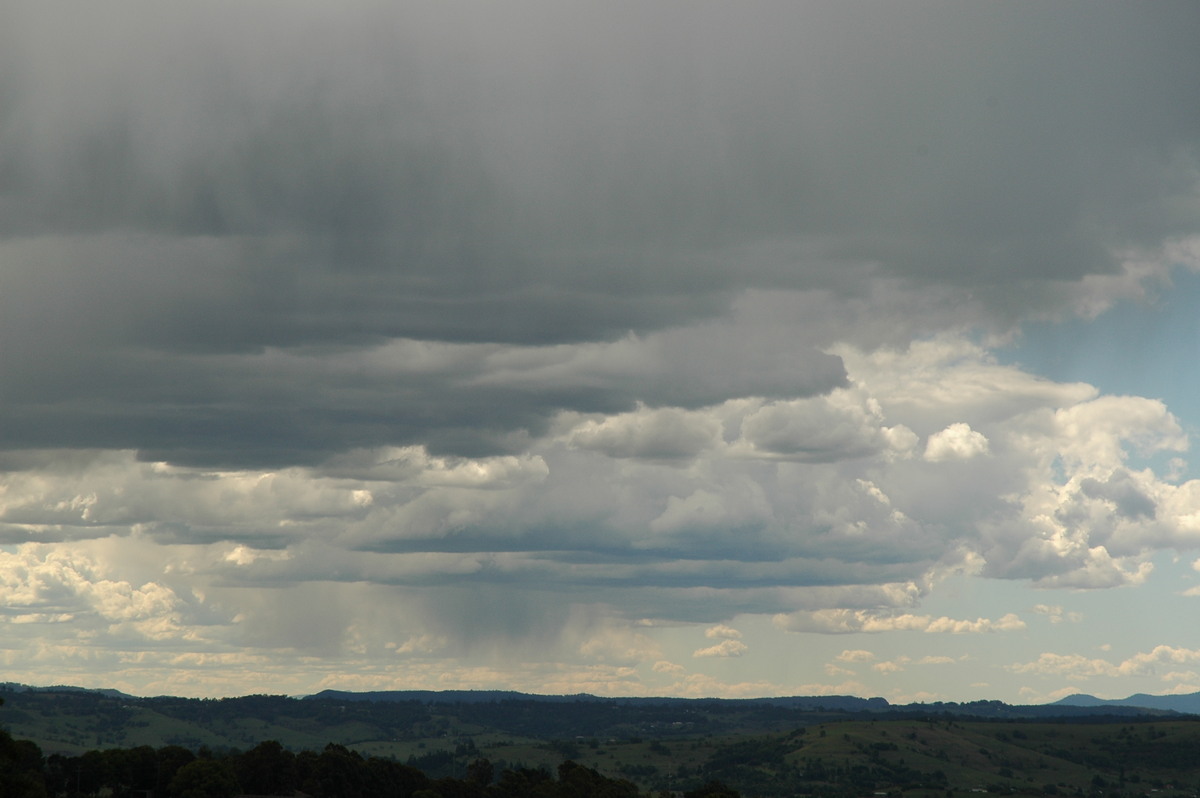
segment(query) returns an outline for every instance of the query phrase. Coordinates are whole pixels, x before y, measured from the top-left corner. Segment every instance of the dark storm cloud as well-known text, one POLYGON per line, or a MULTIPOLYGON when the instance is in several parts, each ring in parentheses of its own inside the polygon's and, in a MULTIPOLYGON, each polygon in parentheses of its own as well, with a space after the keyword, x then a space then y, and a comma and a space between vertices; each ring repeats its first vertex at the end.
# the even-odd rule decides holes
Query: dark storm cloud
POLYGON ((62 8, 17 4, 6 8, 0 71, 0 219, 3 446, 138 447, 147 457, 197 463, 314 463, 332 452, 381 443, 428 442, 434 449, 468 454, 508 449, 523 432, 537 434, 557 408, 612 412, 643 402, 695 407, 740 395, 810 395, 844 383, 838 362, 815 351, 832 341, 797 318, 787 354, 707 327, 746 289, 825 290, 835 298, 864 295, 867 282, 889 276, 910 290, 949 285, 1006 320, 1056 297, 1063 284, 1116 269, 1112 251, 1195 229, 1200 16, 1193 3, 1121 4, 595 4, 416 5, 377 5, 218 4, 181 8, 141 4, 62 8), (429 376, 400 368, 331 385, 320 357, 307 374, 268 358, 238 361, 275 350, 357 354, 396 339, 502 345, 537 359, 556 346, 620 341, 631 332, 649 348, 635 363, 495 370, 475 362, 429 376))

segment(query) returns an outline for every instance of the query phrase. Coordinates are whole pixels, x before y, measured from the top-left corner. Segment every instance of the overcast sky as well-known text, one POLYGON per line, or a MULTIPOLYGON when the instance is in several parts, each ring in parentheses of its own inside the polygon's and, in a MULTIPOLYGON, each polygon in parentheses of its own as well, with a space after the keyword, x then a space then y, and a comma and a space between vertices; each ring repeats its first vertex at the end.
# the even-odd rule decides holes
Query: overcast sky
POLYGON ((1200 470, 1191 464, 1200 428, 1200 101, 1200 7, 1196 3, 1020 2, 545 2, 2 4, 0 14, 0 654, 6 680, 201 696, 373 689, 505 688, 541 693, 710 696, 853 694, 899 701, 998 699, 1032 704, 1080 691, 1103 696, 1200 691, 1200 470))

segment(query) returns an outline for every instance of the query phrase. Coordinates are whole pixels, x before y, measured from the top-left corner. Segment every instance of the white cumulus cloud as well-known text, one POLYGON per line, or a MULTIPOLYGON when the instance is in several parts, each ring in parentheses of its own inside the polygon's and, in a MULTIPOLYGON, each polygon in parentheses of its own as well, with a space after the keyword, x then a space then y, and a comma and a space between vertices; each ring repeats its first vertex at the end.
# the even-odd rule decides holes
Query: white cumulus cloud
POLYGON ((965 460, 988 453, 988 440, 983 434, 972 429, 969 424, 958 422, 951 425, 929 437, 923 458, 931 462, 939 462, 949 460, 965 460))

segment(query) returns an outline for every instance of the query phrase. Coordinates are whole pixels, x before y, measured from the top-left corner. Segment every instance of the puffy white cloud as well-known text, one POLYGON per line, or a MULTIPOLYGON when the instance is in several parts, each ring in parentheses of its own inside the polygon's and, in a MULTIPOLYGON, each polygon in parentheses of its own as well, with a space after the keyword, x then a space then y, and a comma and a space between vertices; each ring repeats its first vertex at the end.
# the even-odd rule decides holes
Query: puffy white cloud
POLYGON ((1051 442, 1058 456, 1067 461, 1068 466, 1095 471, 1119 467, 1125 463, 1132 447, 1137 454, 1144 456, 1163 451, 1186 451, 1188 440, 1178 421, 1159 400, 1130 396, 1102 396, 1090 401, 1061 408, 1054 413, 1051 442))
POLYGON ((739 639, 743 636, 737 629, 721 624, 705 629, 705 636, 711 639, 739 639))
MULTIPOLYGON (((1046 586, 1101 587, 1142 582, 1153 568, 1144 557, 1159 548, 1196 546, 1195 483, 1173 484, 1148 469, 1129 469, 1129 457, 1184 450, 1188 442, 1177 421, 1160 402, 1136 397, 1099 397, 1087 386, 1058 385, 1030 378, 1012 367, 996 365, 979 347, 945 336, 913 345, 906 352, 877 352, 865 357, 849 349, 841 350, 852 380, 871 387, 888 417, 919 430, 932 428, 926 454, 934 458, 975 453, 944 476, 946 489, 930 496, 935 515, 908 502, 898 504, 908 515, 929 524, 939 517, 947 523, 968 524, 978 536, 977 542, 961 539, 980 555, 984 574, 1034 580, 1046 586), (933 411, 954 413, 964 420, 937 427, 933 411), (984 440, 974 434, 986 437, 988 458, 979 458, 984 440)), ((919 496, 918 470, 906 471, 905 488, 909 497, 919 496)), ((894 500, 896 491, 887 480, 875 480, 894 500)))
POLYGON ((1143 676, 1153 674, 1158 665, 1181 665, 1200 662, 1200 650, 1164 645, 1159 645, 1149 651, 1141 652, 1119 662, 1087 657, 1079 654, 1062 654, 1047 652, 1040 654, 1036 660, 1024 663, 1013 663, 1007 667, 1016 673, 1060 676, 1073 679, 1085 679, 1099 677, 1143 676))
POLYGON ((951 425, 929 437, 924 455, 925 459, 932 462, 938 462, 948 460, 964 460, 988 453, 988 440, 983 434, 971 429, 969 424, 960 422, 951 425))
POLYGON ((88 556, 37 544, 23 544, 15 552, 0 551, 0 603, 5 609, 2 618, 13 622, 69 624, 80 641, 95 644, 97 638, 109 645, 122 645, 121 641, 184 641, 195 637, 197 629, 186 624, 203 621, 203 614, 168 586, 152 580, 137 584, 121 579, 111 579, 104 574, 107 569, 88 556))
POLYGON ((1167 692, 1178 694, 1187 693, 1196 691, 1194 684, 1200 676, 1196 671, 1172 671, 1161 675, 1161 680, 1165 682, 1170 682, 1177 683, 1167 692))
POLYGON ((693 656, 698 658, 719 657, 741 657, 749 648, 747 645, 739 640, 733 639, 726 639, 721 642, 713 646, 700 649, 693 652, 693 656))

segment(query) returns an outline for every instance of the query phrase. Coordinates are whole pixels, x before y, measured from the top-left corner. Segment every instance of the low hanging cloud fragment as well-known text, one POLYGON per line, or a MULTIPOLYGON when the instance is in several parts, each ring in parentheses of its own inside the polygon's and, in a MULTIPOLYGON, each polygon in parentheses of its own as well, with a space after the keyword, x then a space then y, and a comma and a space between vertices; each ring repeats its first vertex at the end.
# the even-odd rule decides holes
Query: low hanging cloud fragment
POLYGON ((738 630, 723 624, 719 624, 705 630, 705 636, 712 639, 739 639, 743 636, 738 630))
POLYGON ((775 626, 788 631, 827 634, 875 633, 901 631, 952 634, 976 634, 980 633, 1017 631, 1025 628, 1026 624, 1013 612, 996 619, 979 618, 975 620, 955 619, 944 616, 936 617, 927 615, 883 613, 866 610, 831 609, 774 616, 775 626))
POLYGON ((610 416, 601 420, 587 420, 572 430, 567 437, 568 446, 602 452, 612 457, 634 458, 653 460, 690 460, 705 451, 721 444, 722 425, 718 419, 702 411, 690 411, 669 407, 650 409, 640 405, 634 412, 610 416))
POLYGON ((823 397, 768 404, 746 416, 741 425, 742 438, 734 446, 734 453, 807 462, 819 462, 876 455, 886 452, 893 457, 906 457, 916 442, 916 436, 905 426, 886 427, 883 423, 883 415, 877 402, 857 391, 837 390, 823 397))
POLYGON ((696 650, 693 654, 694 657, 699 658, 719 657, 723 658, 728 657, 740 657, 750 649, 746 644, 739 640, 733 639, 726 639, 719 643, 709 647, 696 650))
POLYGON ((1031 608, 1034 612, 1044 616, 1053 624, 1057 624, 1065 622, 1077 623, 1083 620, 1083 614, 1076 611, 1065 611, 1062 606, 1056 605, 1037 604, 1031 608))

